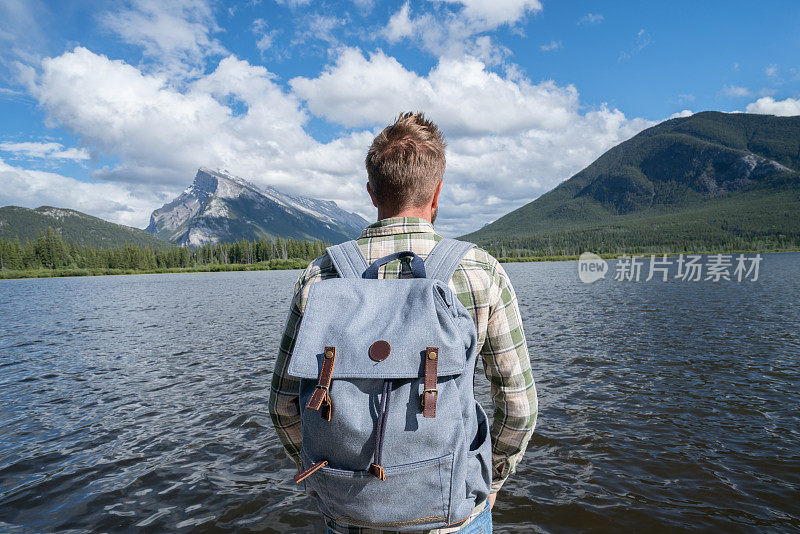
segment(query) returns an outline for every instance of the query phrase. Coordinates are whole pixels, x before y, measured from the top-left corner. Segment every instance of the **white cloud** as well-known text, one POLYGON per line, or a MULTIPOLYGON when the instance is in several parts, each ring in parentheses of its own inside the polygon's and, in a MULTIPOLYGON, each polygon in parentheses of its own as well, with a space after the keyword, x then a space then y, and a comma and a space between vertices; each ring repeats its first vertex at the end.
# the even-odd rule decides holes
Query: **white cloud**
POLYGON ((4 100, 15 101, 29 101, 30 98, 25 92, 14 89, 4 87, 0 87, 0 99, 4 100))
POLYGON ((265 20, 260 18, 253 20, 252 30, 256 38, 256 47, 262 55, 273 46, 274 40, 278 33, 278 30, 268 30, 268 26, 265 20))
MULTIPOLYGON (((364 152, 371 139, 371 133, 354 133, 326 144, 320 144, 305 132, 304 125, 308 118, 298 99, 280 88, 266 69, 232 57, 224 58, 214 71, 179 90, 159 74, 145 74, 135 67, 80 48, 43 62, 42 71, 31 90, 46 114, 49 124, 63 127, 79 136, 84 144, 100 155, 116 158, 121 162, 117 167, 100 169, 93 174, 94 178, 108 184, 130 187, 138 191, 159 187, 177 194, 187 186, 199 166, 222 167, 262 185, 272 185, 290 193, 306 194, 336 201, 343 207, 370 216, 374 211, 362 192, 365 175, 362 166, 364 152)), ((141 226, 145 225, 150 211, 161 205, 161 200, 137 215, 141 226)))
POLYGON ((0 205, 16 205, 33 208, 43 205, 49 205, 74 209, 111 221, 132 226, 143 226, 147 224, 146 217, 153 205, 163 202, 165 197, 150 189, 135 192, 122 185, 107 183, 91 183, 53 173, 27 169, 11 165, 0 159, 0 182, 4 184, 0 191, 0 205))
POLYGON ((0 66, 11 68, 16 61, 35 62, 39 59, 38 51, 44 48, 49 37, 42 29, 43 22, 50 22, 50 17, 46 6, 39 0, 0 0, 0 66))
POLYGON ((795 116, 800 115, 800 99, 788 98, 778 101, 771 97, 764 97, 758 99, 754 102, 747 105, 746 110, 749 113, 770 114, 780 116, 795 116))
POLYGON ((276 0, 276 3, 294 8, 310 4, 311 0, 276 0))
POLYGON ((274 35, 270 33, 265 33, 260 36, 257 41, 256 44, 257 49, 262 53, 271 47, 274 39, 274 35))
POLYGON ((476 56, 490 63, 495 63, 510 54, 507 49, 494 43, 486 33, 505 25, 512 25, 523 19, 527 14, 541 11, 542 6, 539 0, 440 0, 432 4, 433 10, 422 10, 416 15, 412 13, 407 1, 390 18, 381 35, 391 43, 406 39, 412 44, 439 57, 458 57, 466 53, 476 56), (449 7, 456 7, 455 11, 449 7))
POLYGON ((599 24, 604 21, 604 17, 602 14, 588 13, 579 19, 577 23, 579 25, 594 25, 599 24))
POLYGON ((766 76, 771 77, 777 77, 778 73, 778 68, 776 64, 771 64, 766 67, 765 72, 766 76))
POLYGON ((396 13, 391 16, 387 25, 384 30, 384 34, 388 41, 393 43, 407 37, 411 37, 414 32, 414 25, 410 18, 410 6, 407 1, 396 13))
POLYGON ((621 52, 618 58, 618 62, 628 60, 632 57, 640 52, 651 44, 653 40, 651 34, 644 29, 640 29, 637 33, 635 43, 630 50, 621 52))
POLYGON ((540 46, 540 50, 547 52, 552 51, 558 50, 562 48, 562 43, 559 39, 559 41, 551 40, 551 42, 540 46))
MULTIPOLYGON (((348 47, 318 77, 292 79, 288 93, 267 69, 230 56, 221 60, 214 71, 178 87, 163 73, 151 73, 80 47, 44 61, 30 89, 52 125, 59 125, 74 133, 93 153, 118 160, 119 165, 94 172, 95 183, 79 182, 87 199, 107 196, 119 205, 111 219, 144 227, 152 210, 187 186, 198 166, 224 167, 256 183, 336 201, 340 206, 370 218, 375 214, 363 189, 366 178, 362 159, 375 133, 402 110, 423 110, 441 126, 449 140, 447 181, 438 226, 450 236, 468 232, 542 194, 589 163, 607 149, 653 123, 625 117, 621 111, 605 108, 583 111, 576 88, 547 81, 533 83, 512 68, 503 76, 490 70, 476 57, 443 58, 424 77, 407 69, 394 58, 377 51, 367 57, 359 50, 348 47), (305 130, 309 112, 353 130, 327 143, 318 143, 305 130), (93 187, 102 193, 88 194, 93 187)), ((59 205, 90 211, 67 195, 59 205)), ((42 197, 40 204, 51 203, 41 186, 27 197, 42 197)))
POLYGON ((211 35, 220 30, 217 26, 211 5, 205 0, 174 0, 167 2, 156 0, 133 0, 131 7, 107 12, 101 16, 102 23, 126 42, 141 47, 145 56, 156 63, 159 68, 174 77, 195 76, 199 74, 204 59, 210 55, 222 55, 226 52, 223 46, 211 35))
POLYGON ((349 128, 380 127, 390 122, 396 113, 406 110, 422 110, 442 128, 448 139, 448 167, 440 218, 445 228, 454 235, 473 230, 547 191, 591 162, 604 151, 654 123, 640 119, 627 119, 621 111, 604 108, 582 113, 577 90, 572 85, 562 87, 549 80, 535 84, 517 74, 513 79, 489 71, 484 63, 474 57, 444 58, 424 77, 409 71, 395 59, 379 51, 365 57, 358 49, 344 49, 336 61, 315 78, 297 77, 289 82, 295 93, 304 99, 312 113, 349 128), (494 200, 488 203, 489 191, 494 200))
POLYGON ((106 154, 117 154, 132 165, 162 167, 167 171, 164 179, 168 181, 174 176, 171 172, 194 163, 198 151, 205 151, 213 158, 218 149, 206 141, 203 129, 227 122, 230 112, 206 93, 190 92, 183 94, 173 89, 162 75, 147 75, 121 61, 113 61, 104 56, 95 54, 84 48, 79 47, 60 56, 44 60, 41 74, 32 91, 46 113, 49 125, 61 125, 81 136, 85 143, 106 154), (170 154, 163 149, 170 146, 170 154))
POLYGON ((687 109, 682 110, 682 111, 674 113, 667 118, 669 119, 687 117, 692 115, 694 114, 691 110, 687 109))
POLYGON ((571 112, 578 107, 577 89, 570 85, 561 87, 550 81, 533 84, 526 80, 514 81, 488 70, 485 64, 476 58, 465 56, 459 59, 442 59, 424 78, 406 69, 394 58, 377 51, 366 58, 358 49, 349 48, 343 50, 334 64, 325 69, 317 78, 298 77, 289 82, 295 93, 306 100, 309 108, 314 114, 349 127, 380 125, 402 110, 415 109, 426 110, 453 135, 498 134, 513 133, 536 127, 557 128, 566 126, 571 112))
POLYGON ((65 160, 87 160, 91 157, 86 149, 73 147, 65 149, 63 145, 55 142, 5 142, 0 144, 0 151, 10 152, 16 155, 31 158, 65 160))
POLYGON ((304 29, 295 40, 295 44, 300 44, 305 43, 311 40, 319 40, 324 42, 331 46, 337 46, 340 40, 335 36, 334 31, 345 25, 345 20, 334 16, 327 16, 315 13, 306 17, 303 24, 304 29))
POLYGON ((746 97, 752 95, 748 88, 732 85, 725 85, 722 90, 722 93, 726 96, 736 98, 746 97))
POLYGON ((504 24, 514 23, 530 12, 537 12, 542 10, 542 3, 538 0, 442 0, 449 3, 461 4, 463 8, 461 14, 468 19, 484 24, 486 29, 495 28, 504 24))

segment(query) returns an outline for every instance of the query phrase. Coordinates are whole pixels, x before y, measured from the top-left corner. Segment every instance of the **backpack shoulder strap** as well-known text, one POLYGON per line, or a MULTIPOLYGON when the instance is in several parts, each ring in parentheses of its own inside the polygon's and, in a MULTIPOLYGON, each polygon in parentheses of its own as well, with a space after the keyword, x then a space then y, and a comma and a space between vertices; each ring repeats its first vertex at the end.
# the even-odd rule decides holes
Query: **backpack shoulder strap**
POLYGON ((355 239, 336 245, 327 247, 327 252, 341 278, 361 278, 363 272, 367 269, 368 265, 355 239))
POLYGON ((434 278, 442 281, 448 283, 465 254, 475 246, 475 244, 450 238, 442 238, 436 245, 425 260, 425 267, 428 278, 434 278))

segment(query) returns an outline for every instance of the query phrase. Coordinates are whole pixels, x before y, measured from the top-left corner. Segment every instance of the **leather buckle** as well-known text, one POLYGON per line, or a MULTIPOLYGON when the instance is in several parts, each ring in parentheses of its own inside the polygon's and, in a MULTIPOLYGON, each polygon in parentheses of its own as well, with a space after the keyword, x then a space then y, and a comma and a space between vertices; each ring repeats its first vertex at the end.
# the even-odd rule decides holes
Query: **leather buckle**
POLYGON ((420 394, 420 404, 422 409, 424 410, 425 404, 424 397, 425 399, 425 393, 433 393, 434 397, 433 401, 436 402, 437 399, 438 401, 438 390, 435 388, 431 389, 424 389, 422 394, 420 394))

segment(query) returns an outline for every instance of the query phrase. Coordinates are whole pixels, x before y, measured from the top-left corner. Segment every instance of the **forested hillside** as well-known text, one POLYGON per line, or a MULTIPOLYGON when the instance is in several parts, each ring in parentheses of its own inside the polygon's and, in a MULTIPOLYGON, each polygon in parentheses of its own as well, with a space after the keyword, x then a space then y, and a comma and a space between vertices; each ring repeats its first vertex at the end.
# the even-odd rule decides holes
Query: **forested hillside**
POLYGON ((775 249, 797 248, 800 243, 800 118, 704 112, 689 117, 670 120, 648 129, 608 151, 586 168, 541 197, 464 238, 478 243, 503 256, 574 254, 587 250, 610 253, 652 251, 775 249))
POLYGON ((36 240, 48 227, 54 229, 65 240, 93 247, 101 247, 120 246, 127 243, 141 246, 168 247, 168 243, 157 238, 144 230, 113 223, 75 210, 45 206, 32 209, 15 206, 0 207, 0 239, 12 239, 19 238, 21 242, 36 240))

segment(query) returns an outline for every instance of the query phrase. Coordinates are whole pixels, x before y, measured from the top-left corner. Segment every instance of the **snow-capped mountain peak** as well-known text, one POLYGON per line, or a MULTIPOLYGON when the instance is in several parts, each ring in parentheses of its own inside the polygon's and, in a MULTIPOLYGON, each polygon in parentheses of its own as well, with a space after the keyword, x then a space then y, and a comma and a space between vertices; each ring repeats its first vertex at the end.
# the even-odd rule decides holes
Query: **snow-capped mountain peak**
POLYGON ((336 243, 356 236, 368 222, 358 215, 341 209, 334 202, 315 199, 303 196, 285 194, 272 187, 261 188, 252 183, 225 170, 216 170, 200 167, 192 184, 174 200, 153 212, 147 231, 176 243, 195 246, 214 242, 261 238, 271 239, 276 236, 324 240, 336 243))

